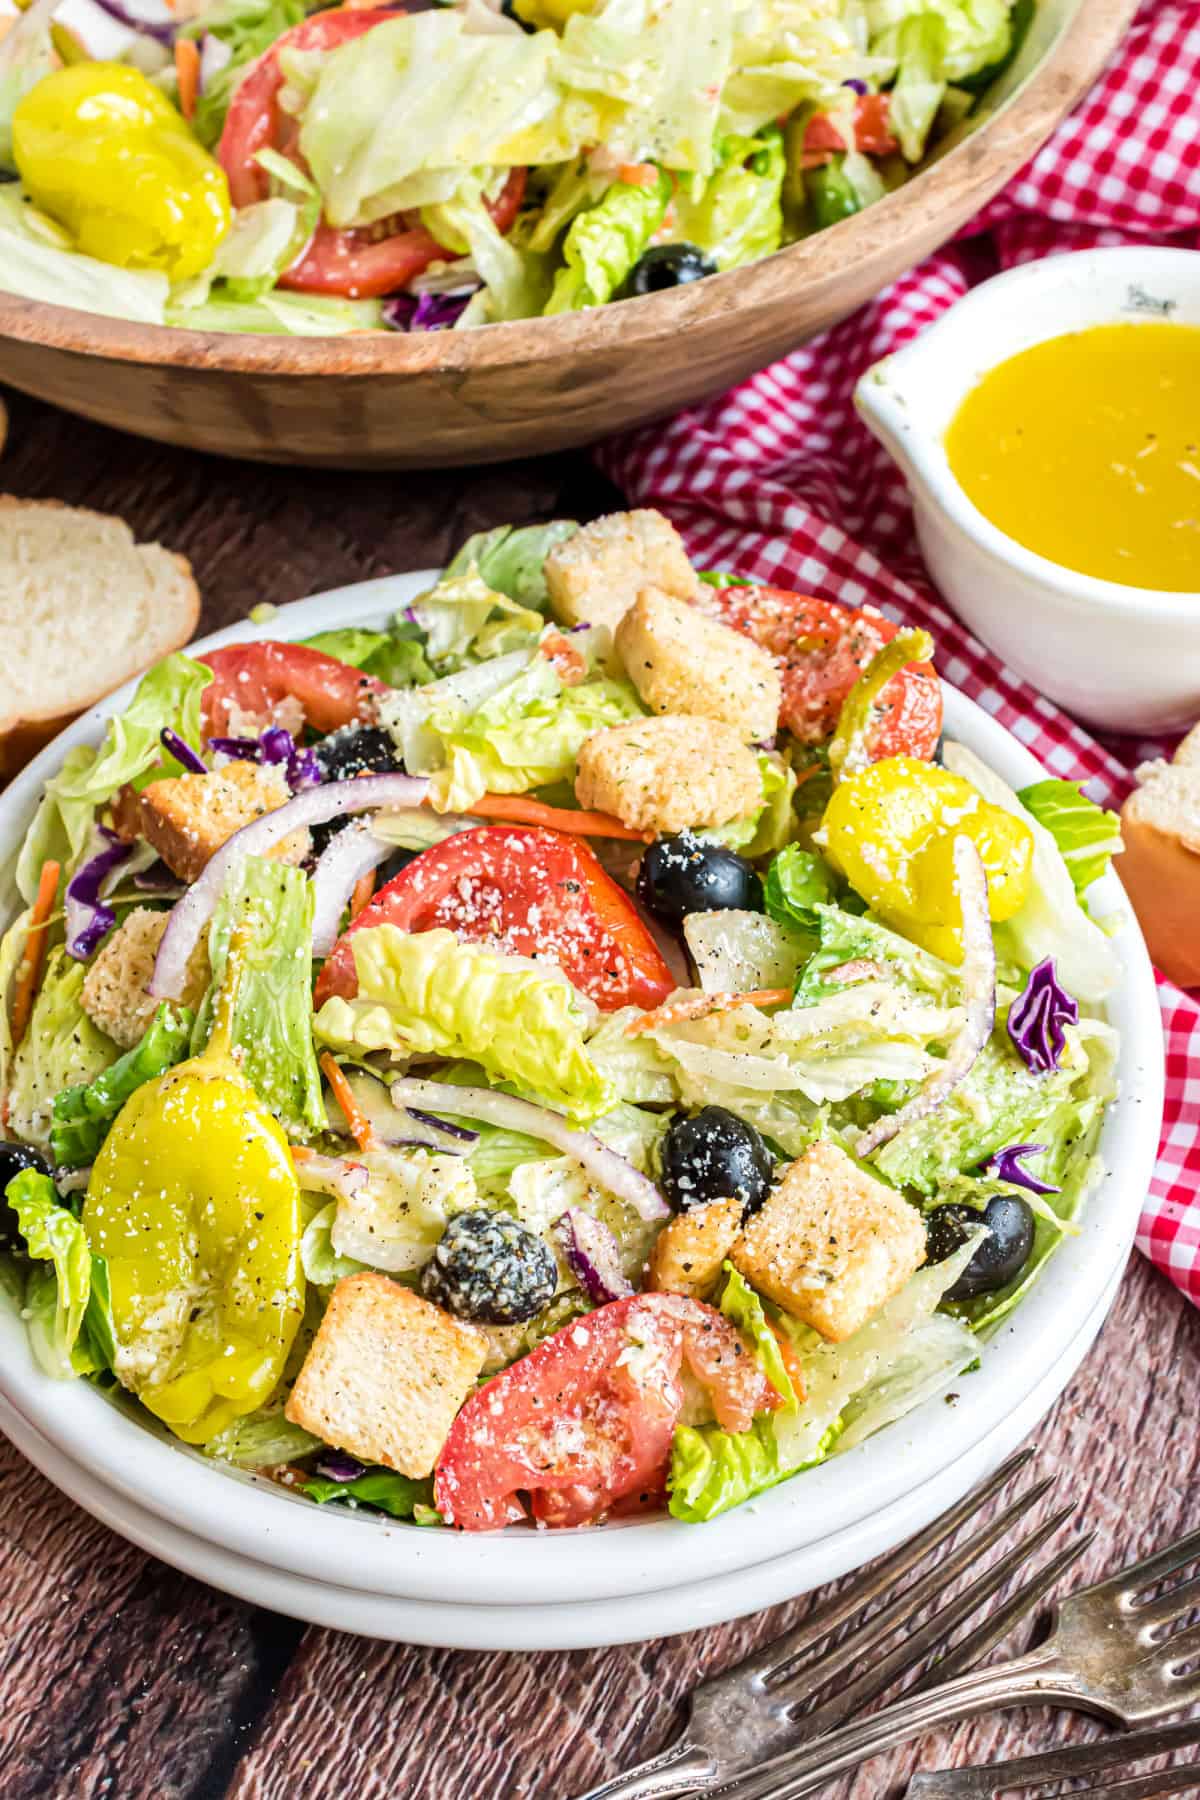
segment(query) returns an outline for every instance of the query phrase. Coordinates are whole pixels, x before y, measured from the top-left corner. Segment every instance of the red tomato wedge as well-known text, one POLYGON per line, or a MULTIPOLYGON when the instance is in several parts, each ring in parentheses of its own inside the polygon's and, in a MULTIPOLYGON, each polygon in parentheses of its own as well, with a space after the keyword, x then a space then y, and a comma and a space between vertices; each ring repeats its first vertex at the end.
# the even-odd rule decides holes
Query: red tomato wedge
MULTIPOLYGON (((884 157, 893 154, 899 147, 890 127, 890 95, 886 93, 861 95, 857 100, 854 117, 854 147, 859 153, 884 157)), ((805 129, 801 159, 803 168, 823 167, 834 155, 849 149, 845 137, 828 114, 816 113, 809 119, 805 129)))
POLYGON ((452 1425, 435 1470, 435 1503, 445 1522, 472 1531, 493 1529, 525 1518, 520 1495, 528 1495, 534 1519, 546 1526, 593 1525, 610 1512, 634 1510, 664 1493, 673 1435, 684 1400, 680 1376, 684 1363, 707 1390, 720 1425, 731 1434, 747 1430, 756 1414, 777 1408, 779 1398, 736 1328, 713 1307, 677 1294, 648 1293, 612 1302, 560 1329, 469 1398, 452 1425))
MULTIPOLYGON (((322 12, 285 32, 246 74, 233 95, 217 152, 227 175, 233 204, 239 208, 268 197, 271 178, 256 160, 257 152, 270 147, 304 167, 297 143, 298 123, 278 105, 284 79, 279 60, 280 49, 331 50, 400 15, 394 10, 363 8, 322 12)), ((381 297, 399 291, 448 251, 424 228, 387 220, 362 229, 339 229, 322 221, 304 251, 281 277, 278 285, 292 290, 357 298, 381 297)), ((526 170, 515 169, 489 211, 500 232, 509 230, 524 196, 526 170)), ((413 3, 406 10, 422 10, 413 3)))
MULTIPOLYGON (((779 659, 783 686, 782 724, 801 742, 813 744, 825 742, 834 731, 842 704, 875 653, 901 629, 877 611, 850 609, 822 599, 764 586, 715 589, 711 599, 724 622, 755 640, 779 659)), ((929 665, 909 664, 886 685, 874 708, 875 722, 868 741, 873 761, 902 754, 925 760, 932 758, 942 730, 941 686, 929 665)))
POLYGON ((371 695, 386 691, 383 684, 340 660, 303 645, 273 640, 262 640, 250 643, 230 645, 205 653, 201 659, 213 672, 213 681, 201 695, 205 737, 228 735, 238 712, 272 719, 280 703, 290 699, 299 703, 306 723, 323 734, 364 717, 371 695))
POLYGON ((322 969, 313 1000, 318 1007, 330 996, 352 997, 357 989, 352 940, 356 931, 389 922, 411 933, 446 927, 463 939, 500 952, 551 961, 604 1010, 658 1005, 677 984, 629 896, 609 877, 587 845, 562 833, 535 827, 496 825, 460 832, 419 855, 383 888, 345 931, 322 969))

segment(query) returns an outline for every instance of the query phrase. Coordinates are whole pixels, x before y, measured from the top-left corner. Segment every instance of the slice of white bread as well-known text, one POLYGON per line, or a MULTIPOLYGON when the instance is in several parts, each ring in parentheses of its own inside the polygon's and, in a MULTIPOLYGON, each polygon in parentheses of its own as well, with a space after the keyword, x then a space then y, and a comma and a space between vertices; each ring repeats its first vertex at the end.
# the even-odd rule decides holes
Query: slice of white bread
POLYGON ((0 780, 11 775, 78 713, 194 637, 201 601, 187 560, 156 545, 139 545, 123 520, 53 501, 31 501, 0 495, 0 668, 5 672, 0 692, 0 780))
POLYGON ((1142 765, 1136 772, 1139 784, 1122 809, 1122 832, 1125 848, 1119 864, 1119 875, 1137 914, 1153 961, 1164 974, 1182 986, 1200 986, 1200 723, 1184 739, 1171 763, 1159 761, 1142 765))

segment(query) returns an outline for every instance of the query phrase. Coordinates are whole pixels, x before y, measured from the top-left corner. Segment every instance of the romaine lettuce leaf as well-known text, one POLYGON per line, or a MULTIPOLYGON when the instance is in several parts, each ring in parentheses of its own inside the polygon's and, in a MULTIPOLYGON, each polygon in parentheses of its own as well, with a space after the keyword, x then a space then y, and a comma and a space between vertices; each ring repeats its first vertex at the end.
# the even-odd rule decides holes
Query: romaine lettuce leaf
POLYGON ((236 920, 247 919, 253 928, 245 948, 235 1006, 232 1039, 247 1080, 292 1136, 302 1140, 327 1126, 311 1026, 312 886, 301 869, 259 857, 246 857, 228 876, 208 932, 212 981, 192 1031, 192 1054, 197 1054, 209 1038, 215 998, 224 976, 230 935, 236 920))
POLYGON ((276 288, 251 300, 238 300, 220 287, 204 301, 173 298, 166 310, 165 323, 180 328, 212 332, 238 332, 308 336, 330 336, 381 329, 383 319, 379 300, 353 300, 339 296, 282 291, 276 288))
POLYGON ((236 210, 230 229, 205 273, 209 280, 223 283, 216 297, 219 301, 254 302, 273 290, 280 275, 294 262, 311 238, 320 216, 320 200, 314 188, 309 194, 296 198, 276 195, 236 210))
MULTIPOLYGON (((514 231, 502 235, 488 207, 489 190, 478 177, 470 177, 445 202, 421 208, 422 223, 439 242, 467 256, 485 286, 471 298, 458 323, 459 328, 537 316, 542 310, 551 288, 550 258, 530 249, 514 231)), ((507 171, 501 169, 497 175, 506 179, 507 171)))
POLYGON ((720 843, 752 859, 756 859, 783 848, 796 837, 800 826, 792 805, 797 786, 797 778, 791 767, 776 753, 759 750, 757 757, 762 787, 762 802, 759 808, 746 818, 735 820, 723 826, 704 829, 694 834, 702 839, 720 843))
POLYGON ((25 1291, 31 1336, 38 1361, 48 1374, 62 1379, 87 1371, 76 1367, 73 1358, 87 1311, 92 1275, 92 1255, 81 1222, 60 1203, 50 1177, 34 1170, 24 1170, 8 1183, 5 1198, 17 1217, 18 1228, 30 1258, 50 1265, 48 1269, 33 1268, 25 1291))
POLYGON ((214 149, 220 137, 230 100, 248 65, 266 51, 283 33, 303 21, 310 9, 305 0, 217 0, 216 4, 205 7, 201 15, 184 27, 181 36, 213 36, 228 47, 232 57, 222 68, 207 75, 197 99, 191 126, 207 149, 214 149))
POLYGON ((313 1288, 328 1290, 343 1278, 363 1271, 367 1265, 352 1257, 340 1255, 333 1247, 332 1232, 337 1215, 337 1203, 331 1202, 316 1211, 305 1227, 301 1241, 301 1262, 306 1282, 313 1288))
POLYGON ((783 134, 773 124, 754 137, 727 136, 718 140, 716 167, 698 197, 692 197, 684 184, 676 197, 675 208, 680 238, 708 252, 722 271, 769 255, 780 247, 783 235, 782 191, 786 167, 783 134))
POLYGON ((574 520, 554 520, 545 524, 522 527, 500 526, 469 538, 446 567, 445 576, 450 577, 468 573, 473 566, 490 588, 525 607, 544 612, 549 604, 544 574, 545 561, 551 550, 574 535, 580 529, 574 520))
POLYGON ((1077 894, 1082 897, 1093 882, 1108 871, 1113 856, 1122 852, 1120 816, 1101 807, 1086 796, 1077 784, 1064 780, 1048 778, 1017 791, 1017 800, 1053 837, 1070 872, 1077 894))
POLYGON ((837 884, 832 870, 821 856, 792 844, 782 849, 773 859, 767 870, 764 885, 764 904, 767 917, 781 926, 807 934, 819 931, 821 922, 815 909, 830 904, 837 884))
POLYGON ((414 1480, 387 1468, 375 1468, 350 1481, 338 1481, 315 1475, 302 1485, 302 1491, 320 1505, 335 1499, 355 1506, 365 1505, 401 1519, 412 1519, 421 1524, 432 1524, 440 1522, 432 1503, 432 1478, 414 1480))
POLYGON ((1058 980, 1074 998, 1089 1005, 1102 1001, 1115 985, 1120 968, 1113 944, 1080 907, 1073 875, 1051 831, 1021 803, 1014 791, 967 747, 947 740, 944 751, 945 767, 969 780, 987 800, 1018 816, 1029 826, 1035 840, 1030 894, 1016 916, 993 929, 998 956, 1027 971, 1048 956, 1054 959, 1058 980))
POLYGON ((303 641, 306 647, 314 648, 375 676, 389 686, 404 688, 424 685, 436 679, 425 655, 423 633, 418 625, 398 614, 384 631, 376 631, 355 627, 344 627, 323 632, 303 641))
POLYGON ((110 720, 99 751, 81 745, 69 752, 58 774, 50 779, 23 846, 17 866, 17 884, 27 904, 34 896, 42 864, 48 856, 60 860, 68 877, 87 844, 95 809, 109 800, 126 782, 139 789, 156 777, 180 774, 181 766, 162 746, 159 733, 167 726, 196 750, 200 743, 200 696, 212 680, 210 669, 180 653, 173 653, 146 672, 126 710, 110 720))
POLYGON ((28 908, 18 914, 0 939, 0 1094, 7 1093, 9 1085, 9 1073, 13 1050, 10 1010, 10 992, 16 972, 24 953, 31 913, 28 908))
POLYGON ((60 1168, 82 1167, 93 1162, 114 1120, 130 1096, 146 1081, 164 1072, 187 1055, 194 1019, 189 1009, 164 1002, 159 1007, 141 1040, 89 1084, 64 1088, 54 1097, 50 1138, 53 1162, 60 1168))
POLYGON ((957 1003, 961 995, 960 973, 927 950, 917 946, 874 919, 846 911, 844 907, 817 903, 813 906, 820 935, 819 947, 804 968, 796 997, 796 1005, 810 1004, 839 989, 823 980, 828 971, 850 961, 881 962, 891 981, 900 983, 910 992, 948 1005, 957 1003))
POLYGON ((409 609, 415 623, 424 636, 425 655, 439 674, 460 670, 469 660, 482 661, 522 649, 532 652, 545 625, 541 612, 523 605, 491 587, 474 564, 461 572, 446 572, 434 587, 415 597, 409 609))
POLYGON ((235 1466, 254 1469, 292 1462, 321 1448, 321 1440, 285 1418, 281 1404, 276 1402, 236 1420, 203 1445, 203 1454, 229 1462, 235 1466))
POLYGON ((624 282, 664 220, 673 193, 670 177, 661 169, 654 187, 615 181, 595 205, 575 216, 563 243, 564 266, 559 270, 544 311, 547 316, 600 305, 610 300, 624 282))
POLYGON ((26 1033, 12 1059, 8 1093, 8 1123, 15 1136, 51 1154, 52 1108, 56 1095, 65 1087, 90 1084, 118 1058, 118 1047, 92 1023, 83 1010, 80 999, 87 968, 67 956, 61 945, 50 952, 26 1033))
POLYGON ((607 1110, 615 1096, 586 1049, 584 1035, 589 1019, 583 1003, 566 980, 520 958, 503 956, 457 940, 448 930, 409 934, 386 924, 357 931, 352 939, 358 983, 355 999, 327 999, 313 1023, 318 1036, 334 1048, 351 1052, 390 1051, 402 1056, 464 1057, 478 1062, 492 1079, 513 1082, 523 1091, 584 1119, 607 1110))
POLYGON ((771 1328, 761 1298, 730 1262, 724 1264, 725 1282, 720 1301, 720 1310, 742 1333, 751 1343, 761 1368, 787 1408, 794 1409, 798 1403, 796 1390, 783 1358, 779 1340, 771 1328))
POLYGON ((719 128, 724 133, 749 137, 806 101, 826 101, 835 96, 843 80, 863 73, 862 22, 857 7, 845 7, 840 0, 754 0, 754 4, 733 8, 735 33, 731 72, 720 97, 719 128))

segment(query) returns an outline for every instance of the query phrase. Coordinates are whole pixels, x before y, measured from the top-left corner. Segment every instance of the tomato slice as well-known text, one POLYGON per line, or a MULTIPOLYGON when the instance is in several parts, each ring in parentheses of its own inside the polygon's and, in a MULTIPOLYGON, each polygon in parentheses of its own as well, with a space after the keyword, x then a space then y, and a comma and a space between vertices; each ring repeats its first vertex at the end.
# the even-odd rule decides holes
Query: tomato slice
POLYGON ((435 1502, 444 1520, 465 1530, 488 1530, 524 1519, 521 1494, 528 1494, 534 1519, 547 1526, 592 1525, 611 1511, 633 1512, 664 1494, 672 1440, 683 1402, 680 1374, 684 1363, 707 1390, 719 1423, 731 1434, 747 1430, 756 1414, 778 1407, 779 1398, 736 1328, 710 1305, 674 1294, 649 1293, 614 1301, 564 1327, 489 1382, 466 1402, 450 1429, 435 1470, 435 1502))
MULTIPOLYGON (((296 121, 278 106, 284 78, 279 62, 280 49, 331 50, 398 16, 394 10, 366 9, 321 12, 283 34, 241 81, 231 101, 218 151, 235 206, 242 207, 269 196, 269 176, 254 158, 264 148, 274 148, 302 166, 296 121)), ((360 229, 338 229, 322 221, 304 251, 280 278, 279 286, 290 290, 362 298, 383 297, 405 287, 435 261, 450 254, 423 226, 389 228, 390 221, 360 229)), ((508 231, 515 218, 525 191, 526 170, 514 169, 489 211, 500 232, 508 231)), ((419 10, 411 0, 407 10, 419 10)))
MULTIPOLYGON (((727 624, 755 640, 779 659, 783 686, 782 724, 801 742, 814 744, 826 741, 834 731, 842 704, 877 650, 892 639, 900 628, 875 610, 850 609, 825 600, 762 585, 714 590, 710 598, 727 624)), ((941 686, 929 665, 909 664, 887 684, 874 706, 875 722, 868 739, 872 761, 903 754, 929 761, 935 752, 942 728, 941 686)))
POLYGON ((260 640, 252 643, 231 645, 205 653, 201 660, 213 671, 213 680, 201 695, 205 737, 228 735, 238 712, 273 719, 282 701, 298 701, 306 723, 323 734, 365 717, 370 696, 386 691, 383 684, 349 665, 310 647, 276 640, 260 640))
POLYGON ((500 825, 461 831, 419 855, 382 889, 342 935, 322 970, 313 999, 318 1007, 332 995, 351 998, 358 988, 351 940, 358 930, 388 922, 410 932, 449 927, 464 941, 482 943, 501 952, 552 961, 604 1010, 657 1005, 676 987, 669 969, 628 895, 609 877, 588 847, 563 833, 542 828, 500 825))

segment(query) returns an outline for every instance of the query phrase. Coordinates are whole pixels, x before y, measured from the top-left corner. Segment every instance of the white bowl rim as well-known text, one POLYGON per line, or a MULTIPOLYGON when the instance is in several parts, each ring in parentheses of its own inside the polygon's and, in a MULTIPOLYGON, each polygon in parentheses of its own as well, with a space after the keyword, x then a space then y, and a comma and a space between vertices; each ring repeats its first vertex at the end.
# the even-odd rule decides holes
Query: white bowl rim
MULTIPOLYGON (((1018 310, 1033 288, 1052 297, 1085 280, 1115 283, 1136 269, 1140 283, 1161 276, 1184 281, 1197 297, 1198 318, 1189 328, 1200 331, 1200 251, 1164 246, 1110 246, 1051 256, 1011 268, 976 285, 907 345, 871 366, 860 378, 853 397, 857 410, 899 464, 919 499, 937 510, 981 551, 1002 567, 1012 569, 1078 606, 1137 616, 1148 624, 1156 610, 1170 617, 1200 611, 1200 590, 1162 590, 1115 582, 1070 569, 1025 546, 995 525, 969 498, 951 469, 941 436, 923 426, 908 408, 902 392, 906 375, 914 375, 950 332, 957 334, 973 328, 980 342, 988 342, 988 317, 1018 310)), ((1071 327, 1050 323, 1029 342, 1042 342, 1067 333, 1071 327)), ((983 372, 993 369, 1015 352, 1004 350, 980 364, 983 372)), ((1135 323, 1114 310, 1111 323, 1135 323)))
MULTIPOLYGON (((698 1578, 751 1567, 828 1536, 825 1521, 834 1516, 843 1530, 903 1497, 973 1449, 990 1431, 989 1421, 1018 1407, 1048 1363, 1062 1354, 1128 1254, 1157 1153, 1164 1077, 1161 1023, 1153 975, 1143 942, 1116 879, 1109 875, 1091 896, 1099 915, 1124 914, 1113 938, 1126 971, 1108 1009, 1121 1034, 1120 1093, 1108 1110, 1101 1145, 1108 1173, 1089 1203, 1080 1234, 1059 1249, 1051 1281, 1042 1281, 993 1339, 967 1390, 975 1404, 950 1409, 936 1399, 867 1443, 756 1499, 753 1531, 742 1508, 696 1528, 664 1517, 583 1531, 464 1534, 410 1527, 346 1510, 315 1513, 310 1503, 270 1482, 215 1464, 128 1415, 86 1382, 55 1382, 36 1367, 16 1307, 0 1306, 0 1392, 51 1443, 110 1487, 197 1536, 251 1559, 336 1585, 434 1602, 470 1596, 478 1605, 524 1605, 548 1590, 566 1605, 688 1584, 698 1578)), ((304 637, 333 626, 378 622, 431 584, 437 572, 426 570, 339 588, 209 636, 191 647, 197 651, 261 637, 304 637)), ((97 741, 109 716, 126 706, 137 683, 131 681, 67 728, 0 794, 0 867, 10 865, 45 781, 75 744, 97 741)), ((1045 772, 1002 726, 956 690, 944 687, 948 729, 1018 786, 1045 772)))

